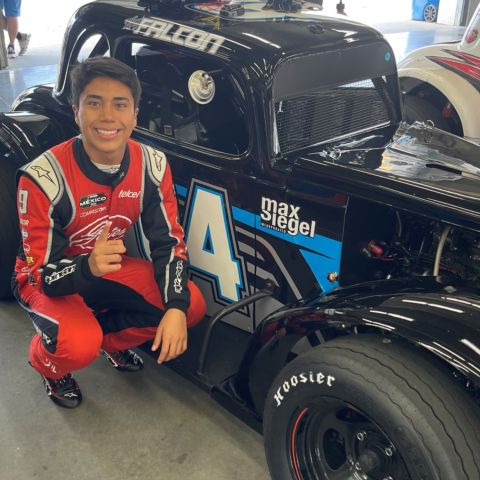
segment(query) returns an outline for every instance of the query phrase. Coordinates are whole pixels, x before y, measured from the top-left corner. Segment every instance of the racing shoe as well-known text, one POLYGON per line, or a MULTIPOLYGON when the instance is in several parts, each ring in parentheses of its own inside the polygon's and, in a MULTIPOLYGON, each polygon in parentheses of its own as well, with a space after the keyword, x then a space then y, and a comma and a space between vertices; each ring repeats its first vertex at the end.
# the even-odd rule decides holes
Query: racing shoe
POLYGON ((57 380, 48 378, 42 375, 43 381, 46 388, 47 394, 54 403, 65 408, 74 408, 81 404, 82 396, 79 386, 71 374, 68 374, 57 380))
POLYGON ((121 371, 135 372, 141 370, 143 367, 143 359, 132 350, 128 349, 123 351, 110 352, 102 351, 105 356, 111 365, 118 370, 121 371))
POLYGON ((31 34, 27 33, 21 33, 19 32, 16 37, 20 47, 19 55, 21 56, 25 54, 28 48, 30 42, 31 36, 31 34))

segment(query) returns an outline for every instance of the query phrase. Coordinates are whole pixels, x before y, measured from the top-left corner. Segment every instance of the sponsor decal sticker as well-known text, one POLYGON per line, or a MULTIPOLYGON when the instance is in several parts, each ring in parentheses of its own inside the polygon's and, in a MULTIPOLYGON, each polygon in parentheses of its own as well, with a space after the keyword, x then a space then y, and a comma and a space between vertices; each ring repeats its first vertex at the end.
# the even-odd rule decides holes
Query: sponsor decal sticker
POLYGON ((261 202, 261 212, 260 216, 262 226, 284 233, 294 236, 298 234, 310 237, 315 237, 315 232, 316 220, 308 221, 301 221, 299 215, 300 207, 290 204, 274 200, 267 197, 262 197, 261 202))
POLYGON ((29 220, 25 219, 20 219, 19 221, 20 225, 24 226, 28 226, 29 224, 29 220))
POLYGON ((27 263, 29 265, 31 265, 35 263, 35 261, 33 257, 29 256, 26 257, 27 263))
POLYGON ((26 237, 27 239, 29 235, 27 230, 25 229, 21 229, 21 232, 22 238, 26 239, 26 237))
POLYGON ((179 24, 155 18, 143 17, 133 17, 125 20, 124 29, 129 30, 137 34, 180 45, 207 53, 214 54, 219 50, 225 39, 217 35, 179 24))
POLYGON ((107 200, 107 196, 103 193, 93 193, 95 194, 91 194, 81 197, 79 204, 80 207, 84 209, 92 207, 100 204, 105 202, 107 200))
POLYGON ((285 380, 274 395, 274 399, 278 408, 281 405, 286 395, 300 385, 309 383, 312 384, 324 385, 331 388, 336 378, 330 375, 325 375, 321 372, 311 372, 302 372, 297 375, 292 375, 289 379, 285 380))

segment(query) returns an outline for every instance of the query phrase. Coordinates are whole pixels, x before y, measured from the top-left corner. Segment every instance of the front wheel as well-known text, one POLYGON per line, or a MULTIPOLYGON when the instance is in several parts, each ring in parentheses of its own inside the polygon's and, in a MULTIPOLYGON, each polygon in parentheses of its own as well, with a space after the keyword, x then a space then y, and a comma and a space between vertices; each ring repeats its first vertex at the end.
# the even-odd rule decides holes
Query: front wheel
POLYGON ((480 462, 478 455, 480 425, 477 406, 451 378, 423 352, 399 342, 379 336, 364 335, 334 340, 300 356, 285 367, 273 383, 266 401, 264 415, 264 433, 266 456, 273 480, 470 480, 480 478, 480 462))

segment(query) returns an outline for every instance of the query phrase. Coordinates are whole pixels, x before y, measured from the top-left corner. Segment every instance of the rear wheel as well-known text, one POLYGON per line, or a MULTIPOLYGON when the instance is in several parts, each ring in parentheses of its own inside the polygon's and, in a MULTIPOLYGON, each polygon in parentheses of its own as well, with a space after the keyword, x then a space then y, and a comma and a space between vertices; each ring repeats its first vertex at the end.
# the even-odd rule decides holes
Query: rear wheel
POLYGON ((286 366, 273 383, 267 398, 264 415, 264 432, 266 455, 273 480, 422 480, 469 480, 480 477, 480 470, 476 456, 479 443, 479 430, 478 408, 453 379, 422 352, 403 344, 378 336, 359 336, 335 340, 302 355, 286 366))
POLYGON ((440 109, 427 100, 418 96, 408 94, 405 98, 404 105, 404 111, 405 121, 410 124, 412 124, 416 121, 425 122, 429 120, 433 122, 434 126, 445 131, 451 131, 447 120, 442 117, 440 109))

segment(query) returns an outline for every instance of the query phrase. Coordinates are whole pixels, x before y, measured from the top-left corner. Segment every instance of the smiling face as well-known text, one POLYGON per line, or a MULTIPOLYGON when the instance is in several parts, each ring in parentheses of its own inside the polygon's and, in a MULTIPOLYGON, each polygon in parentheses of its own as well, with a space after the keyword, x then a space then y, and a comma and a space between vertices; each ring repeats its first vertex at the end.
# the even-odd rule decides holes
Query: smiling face
POLYGON ((123 83, 109 77, 97 77, 88 83, 80 94, 78 104, 73 106, 73 111, 75 115, 75 120, 81 131, 83 144, 86 152, 93 162, 104 164, 119 164, 123 158, 127 141, 136 125, 137 114, 132 93, 129 87, 123 83))

